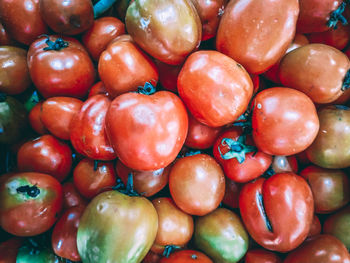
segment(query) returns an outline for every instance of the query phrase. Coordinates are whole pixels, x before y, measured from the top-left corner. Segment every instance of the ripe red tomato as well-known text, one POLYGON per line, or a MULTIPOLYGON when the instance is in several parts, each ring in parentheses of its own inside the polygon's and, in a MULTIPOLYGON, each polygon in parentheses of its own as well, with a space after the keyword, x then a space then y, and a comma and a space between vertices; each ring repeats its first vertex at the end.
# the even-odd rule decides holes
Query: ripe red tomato
POLYGON ((223 199, 222 202, 226 205, 232 208, 239 208, 239 195, 243 184, 239 184, 233 181, 227 177, 225 177, 225 194, 223 199))
POLYGON ((270 251, 262 249, 254 249, 248 251, 245 257, 245 263, 282 263, 282 262, 281 258, 274 253, 270 251))
POLYGON ((99 59, 98 70, 100 77, 105 86, 107 91, 113 98, 121 94, 132 91, 136 91, 139 86, 143 86, 147 81, 155 85, 157 84, 158 78, 158 73, 154 62, 144 53, 137 46, 129 35, 123 35, 113 40, 108 46, 105 51, 103 51, 99 59))
POLYGON ((259 244, 265 248, 273 251, 286 252, 296 248, 303 242, 308 235, 313 218, 314 212, 314 203, 311 189, 303 178, 292 173, 282 173, 274 175, 268 179, 261 178, 245 185, 240 192, 239 202, 239 206, 243 222, 252 238, 259 244))
POLYGON ((179 250, 181 251, 176 251, 169 256, 168 258, 164 257, 161 259, 159 263, 213 263, 213 261, 207 256, 201 252, 193 250, 179 250))
POLYGON ((33 42, 30 47, 28 53, 28 61, 29 71, 33 82, 38 90, 45 98, 57 96, 68 96, 80 98, 84 97, 94 82, 95 78, 95 70, 92 62, 87 52, 81 44, 75 39, 68 37, 64 37, 59 40, 57 36, 51 36, 49 37, 42 37, 33 42), (44 50, 49 47, 48 42, 53 50, 44 50))
POLYGON ((72 165, 72 153, 70 147, 66 144, 57 139, 51 135, 44 135, 33 140, 27 142, 22 145, 19 150, 17 154, 17 163, 19 171, 26 172, 32 172, 45 173, 50 175, 56 178, 57 180, 62 181, 69 175, 72 165))
POLYGON ((177 160, 170 171, 169 180, 169 187, 172 198, 178 207, 188 214, 202 216, 209 213, 218 207, 223 198, 225 191, 225 178, 222 170, 219 164, 215 160, 215 159, 205 154, 196 154, 196 155, 184 157, 177 160))
POLYGON ((62 185, 63 193, 63 211, 65 211, 71 207, 80 206, 86 206, 88 202, 87 201, 84 197, 82 197, 76 188, 73 182, 67 182, 62 185))
POLYGON ((28 117, 30 124, 33 130, 39 134, 42 135, 49 133, 42 121, 41 118, 42 101, 41 101, 35 105, 31 110, 28 117))
POLYGON ((315 216, 314 214, 313 220, 311 225, 310 230, 307 237, 310 237, 318 235, 321 233, 321 229, 322 227, 319 219, 316 214, 315 216))
POLYGON ((114 99, 106 115, 106 128, 107 134, 113 147, 121 161, 127 166, 135 170, 156 170, 168 166, 176 157, 184 143, 187 134, 188 126, 188 118, 186 109, 181 100, 173 93, 166 91, 160 91, 151 95, 147 95, 135 93, 126 93, 114 99))
POLYGON ((216 51, 198 51, 189 56, 182 68, 178 77, 178 91, 180 96, 193 116, 202 123, 214 127, 219 127, 230 123, 236 120, 245 111, 252 96, 253 90, 253 86, 252 81, 249 75, 242 66, 232 59, 216 51))
POLYGON ((62 188, 60 183, 50 175, 38 173, 13 173, 13 174, 2 175, 0 185, 0 226, 6 231, 17 236, 32 236, 40 234, 48 230, 55 222, 62 207, 62 188))
POLYGON ((100 94, 105 95, 108 97, 109 97, 109 95, 102 81, 98 81, 100 82, 95 83, 91 88, 88 95, 88 98, 92 97, 92 96, 100 94))
POLYGON ((177 81, 179 73, 182 68, 182 64, 180 65, 170 65, 165 63, 158 60, 155 60, 159 75, 159 81, 163 89, 171 91, 177 93, 177 81))
POLYGON ((259 150, 272 155, 290 155, 298 153, 306 149, 314 140, 319 129, 319 122, 316 109, 311 99, 301 92, 290 88, 271 88, 262 91, 256 95, 252 104, 254 108, 252 118, 253 138, 259 150))
POLYGON ((295 34, 295 28, 299 12, 299 1, 295 0, 238 0, 236 1, 230 1, 226 7, 219 26, 216 39, 216 46, 217 50, 229 56, 238 62, 250 73, 259 74, 264 72, 277 62, 285 53, 295 34))
POLYGON ((81 108, 73 118, 70 128, 70 139, 73 146, 77 152, 88 157, 89 158, 97 160, 112 160, 116 158, 116 155, 107 137, 105 130, 105 117, 111 102, 105 95, 95 95, 84 102, 81 108))

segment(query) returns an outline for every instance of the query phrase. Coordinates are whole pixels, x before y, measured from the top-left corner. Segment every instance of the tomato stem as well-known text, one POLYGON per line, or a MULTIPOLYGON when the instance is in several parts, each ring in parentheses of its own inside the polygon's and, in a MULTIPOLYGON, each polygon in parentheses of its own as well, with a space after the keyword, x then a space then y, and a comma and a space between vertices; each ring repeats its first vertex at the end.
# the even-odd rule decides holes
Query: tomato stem
POLYGON ((118 183, 118 179, 117 182, 118 184, 111 189, 116 190, 120 192, 121 193, 125 194, 129 196, 139 196, 139 195, 133 188, 133 174, 129 172, 126 187, 124 185, 121 181, 121 179, 118 183), (124 188, 126 189, 123 189, 124 188))
POLYGON ((156 92, 156 88, 153 86, 151 82, 146 82, 144 86, 142 86, 138 87, 138 88, 137 92, 141 94, 147 95, 151 95, 155 93, 156 92))
POLYGON ((350 69, 349 69, 346 74, 344 78, 341 90, 344 91, 350 88, 350 69))
POLYGON ((265 224, 267 228, 270 232, 273 232, 272 226, 270 221, 267 216, 264 206, 263 201, 263 197, 261 193, 257 192, 257 194, 256 195, 258 208, 261 214, 262 215, 265 222, 265 224))
POLYGON ((116 1, 117 0, 100 0, 93 6, 94 18, 98 18, 100 16, 109 9, 111 8, 116 1))
POLYGON ((171 255, 170 254, 176 250, 181 249, 181 247, 180 246, 172 245, 166 245, 163 253, 163 256, 167 258, 171 255))
POLYGON ((28 195, 28 196, 33 198, 37 197, 40 193, 40 189, 35 185, 32 186, 26 185, 25 186, 21 186, 16 189, 17 193, 24 193, 28 195))
POLYGON ((344 9, 345 11, 346 2, 343 2, 337 9, 330 14, 330 17, 327 23, 327 26, 331 28, 337 29, 337 24, 339 20, 343 25, 347 25, 349 23, 343 15, 344 9))
POLYGON ((49 36, 47 35, 41 35, 44 36, 47 38, 45 43, 49 46, 47 47, 46 47, 42 50, 48 51, 53 50, 58 51, 69 46, 69 43, 61 38, 58 38, 54 41, 56 42, 51 41, 49 36))
POLYGON ((228 138, 223 138, 221 142, 221 145, 218 146, 218 150, 220 154, 222 159, 226 160, 236 158, 240 164, 244 162, 246 153, 255 152, 258 150, 255 146, 246 145, 245 143, 246 139, 246 135, 241 135, 236 142, 235 140, 228 138), (224 154, 222 154, 220 147, 222 146, 227 146, 230 150, 224 154))

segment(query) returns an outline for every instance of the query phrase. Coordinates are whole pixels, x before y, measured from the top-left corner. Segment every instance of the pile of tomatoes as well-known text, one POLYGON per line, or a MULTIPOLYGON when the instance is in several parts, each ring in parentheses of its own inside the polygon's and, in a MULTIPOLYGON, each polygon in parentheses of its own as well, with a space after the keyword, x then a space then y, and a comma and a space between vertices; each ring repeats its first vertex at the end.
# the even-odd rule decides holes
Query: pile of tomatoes
POLYGON ((55 262, 116 263, 350 263, 350 107, 350 24, 350 1, 345 0, 97 0, 0 0, 0 263, 51 263, 55 262))

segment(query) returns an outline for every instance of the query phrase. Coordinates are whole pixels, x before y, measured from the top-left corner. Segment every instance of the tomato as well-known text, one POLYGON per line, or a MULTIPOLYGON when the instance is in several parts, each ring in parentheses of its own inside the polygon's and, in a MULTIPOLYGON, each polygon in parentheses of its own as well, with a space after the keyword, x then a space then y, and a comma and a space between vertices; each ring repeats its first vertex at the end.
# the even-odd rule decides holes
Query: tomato
POLYGON ((218 127, 232 122, 238 118, 245 111, 252 96, 253 88, 252 80, 244 68, 235 61, 228 57, 216 51, 198 51, 189 56, 182 68, 178 77, 178 91, 180 96, 193 116, 202 123, 214 127, 218 127))
POLYGON ((40 14, 39 4, 39 0, 30 0, 26 1, 20 0, 0 0, 0 12, 1 22, 6 30, 12 38, 19 42, 24 44, 29 45, 39 36, 48 32, 48 29, 42 18, 40 14))
POLYGON ((341 241, 334 237, 329 235, 319 235, 309 239, 302 244, 299 248, 290 253, 284 261, 284 263, 299 263, 303 262, 312 263, 350 263, 350 256, 344 245, 341 241))
POLYGON ((24 106, 19 101, 12 97, 8 96, 4 94, 0 94, 0 143, 5 144, 12 144, 19 141, 24 135, 22 131, 26 129, 28 121, 27 118, 27 112, 24 106))
POLYGON ((63 193, 63 211, 65 211, 70 208, 72 207, 79 206, 86 206, 87 204, 87 200, 83 197, 81 196, 73 183, 74 182, 67 182, 62 185, 63 193))
POLYGON ((158 229, 156 238, 153 246, 156 249, 150 248, 157 254, 158 250, 164 250, 164 247, 172 245, 182 247, 186 245, 190 240, 192 236, 193 232, 193 218, 189 215, 180 210, 175 204, 171 198, 162 197, 153 200, 152 203, 156 210, 158 215, 158 229))
POLYGON ((168 183, 169 173, 172 165, 167 166, 167 167, 152 171, 139 171, 133 170, 126 166, 118 159, 115 169, 117 174, 119 178, 123 181, 124 185, 127 185, 128 181, 128 177, 131 172, 133 179, 133 186, 135 191, 141 195, 147 197, 153 196, 165 187, 168 183))
POLYGON ((28 117, 29 119, 30 124, 33 130, 39 134, 42 135, 49 133, 42 121, 41 118, 42 101, 40 102, 38 102, 31 110, 28 117))
POLYGON ((232 180, 239 183, 244 183, 252 180, 262 175, 269 167, 272 161, 272 156, 269 155, 257 150, 250 136, 243 135, 241 127, 233 127, 223 132, 215 141, 213 149, 213 154, 216 160, 221 166, 226 176, 232 180))
POLYGON ((307 149, 306 153, 309 160, 313 163, 324 168, 329 168, 336 169, 345 168, 350 166, 350 145, 348 141, 350 134, 350 108, 343 106, 327 106, 319 111, 318 114, 320 122, 320 130, 313 144, 307 149))
POLYGON ((118 19, 114 17, 102 17, 95 20, 92 26, 86 31, 82 37, 82 41, 84 45, 93 59, 93 60, 98 61, 101 54, 107 47, 110 42, 115 38, 125 33, 125 24, 118 19))
POLYGON ((55 223, 57 214, 60 212, 62 205, 62 188, 59 182, 50 175, 38 173, 12 173, 1 177, 0 188, 0 226, 6 231, 17 236, 32 236, 40 234, 46 231, 55 223))
POLYGON ((176 161, 171 170, 169 176, 169 187, 171 195, 174 201, 179 208, 188 214, 202 216, 209 213, 218 207, 223 198, 225 191, 225 178, 222 170, 219 164, 211 156, 204 154, 196 154, 196 155, 184 157, 176 161))
POLYGON ((16 258, 18 253, 18 251, 21 246, 23 241, 21 238, 15 237, 4 242, 0 243, 0 262, 3 263, 11 263, 16 262, 16 258))
POLYGON ((65 2, 58 0, 40 0, 40 9, 42 18, 53 31, 66 35, 74 35, 79 34, 85 31, 91 27, 94 23, 93 8, 91 0, 70 0, 65 2))
POLYGON ((187 134, 188 126, 188 117, 185 107, 180 99, 173 93, 166 91, 159 91, 152 95, 148 95, 135 93, 126 93, 114 99, 106 115, 106 132, 113 147, 119 158, 124 164, 132 169, 139 170, 156 170, 168 166, 176 157, 184 143, 187 134))
POLYGON ((301 92, 293 89, 285 88, 271 88, 262 91, 256 95, 252 104, 253 106, 252 123, 253 133, 252 133, 254 141, 259 150, 271 155, 290 155, 298 153, 306 149, 314 140, 319 129, 319 122, 316 109, 311 99, 301 92))
POLYGON ((72 144, 76 151, 92 159, 99 160, 112 160, 116 158, 116 155, 107 137, 105 130, 105 117, 111 102, 105 95, 95 95, 84 102, 79 112, 73 117, 70 129, 70 139, 72 144))
POLYGON ((208 257, 204 254, 198 251, 192 250, 179 250, 181 251, 176 251, 169 256, 168 258, 164 257, 161 259, 159 263, 213 263, 213 261, 208 257))
POLYGON ((51 135, 44 135, 33 140, 28 141, 21 146, 17 154, 17 161, 18 169, 23 172, 32 172, 45 173, 50 175, 56 178, 57 180, 62 181, 69 175, 72 165, 72 153, 70 147, 66 144, 57 139, 51 135))
POLYGON ((319 218, 315 215, 314 214, 313 220, 311 225, 310 230, 307 237, 310 237, 318 235, 321 233, 321 228, 322 228, 319 218))
POLYGON ((238 208, 239 206, 239 196, 241 189, 243 185, 241 184, 239 184, 230 179, 226 177, 225 178, 225 194, 223 199, 222 202, 223 203, 231 208, 238 208))
POLYGON ((262 249, 255 249, 253 250, 249 250, 246 255, 245 258, 245 263, 282 263, 282 260, 274 253, 270 251, 262 249))
POLYGON ((196 247, 202 251, 216 262, 234 263, 239 261, 244 256, 248 249, 248 235, 240 219, 236 214, 229 210, 224 208, 218 208, 211 213, 199 218, 195 219, 194 243, 196 247))
POLYGON ((182 64, 180 65, 169 65, 158 60, 155 60, 156 65, 159 73, 159 81, 162 87, 166 90, 171 91, 177 93, 177 79, 181 69, 182 69, 182 64))
POLYGON ((295 156, 274 156, 273 159, 272 164, 272 168, 275 173, 290 172, 298 173, 298 164, 297 160, 295 156))
POLYGON ((4 46, 0 46, 0 68, 1 72, 0 81, 0 91, 10 95, 18 94, 24 92, 31 84, 27 63, 27 59, 26 57, 27 53, 24 49, 16 47, 4 46))
POLYGON ((13 46, 17 45, 18 43, 16 45, 16 40, 15 42, 8 33, 3 26, 3 25, 0 21, 0 46, 13 46))
POLYGON ((75 98, 69 97, 53 97, 46 100, 42 103, 41 109, 41 113, 40 117, 42 122, 47 129, 54 135, 59 138, 65 140, 69 140, 71 131, 72 130, 71 126, 74 116, 78 114, 83 104, 81 100, 75 98))
POLYGON ((181 64, 189 54, 199 46, 202 35, 202 28, 199 16, 194 6, 191 1, 181 0, 154 1, 148 0, 136 0, 128 6, 125 19, 126 27, 129 33, 140 47, 153 57, 168 64, 175 65, 181 64))
POLYGON ((33 248, 29 246, 22 246, 19 250, 16 260, 16 263, 63 263, 67 262, 64 259, 60 258, 56 255, 54 253, 51 248, 43 247, 38 247, 33 248))
POLYGON ((343 209, 328 217, 324 223, 323 228, 323 233, 332 235, 338 238, 346 246, 349 251, 350 247, 350 206, 348 206, 343 209))
POLYGON ((294 50, 285 55, 280 64, 279 71, 279 77, 283 85, 303 92, 311 98, 316 103, 329 103, 334 101, 342 95, 349 85, 345 82, 348 77, 345 78, 350 67, 349 60, 346 55, 337 49, 323 44, 309 44, 294 50))
POLYGON ((267 249, 282 252, 286 252, 294 249, 302 243, 308 235, 313 218, 314 212, 314 203, 311 189, 303 178, 292 173, 281 173, 274 175, 268 179, 261 178, 248 184, 244 185, 240 193, 239 202, 240 213, 247 230, 253 239, 260 245, 267 249))
POLYGON ((99 194, 104 188, 111 187, 116 185, 116 176, 114 168, 112 162, 98 162, 96 167, 93 160, 87 158, 80 161, 73 171, 74 183, 80 194, 89 199, 90 199, 99 194))
POLYGON ((109 95, 102 81, 98 81, 100 82, 95 83, 91 88, 88 95, 89 98, 95 95, 101 94, 103 95, 107 95, 105 96, 109 97, 109 95))
POLYGON ((150 250, 145 257, 141 262, 144 263, 159 263, 159 261, 161 257, 161 256, 155 253, 150 250))
POLYGON ((302 171, 301 171, 300 175, 306 179, 310 186, 313 193, 315 208, 315 213, 330 213, 344 206, 349 202, 350 198, 350 184, 349 180, 347 176, 344 172, 340 170, 330 169, 321 168, 316 166, 309 166, 302 171))
POLYGON ((84 263, 101 262, 119 262, 138 263, 144 258, 151 247, 157 235, 158 221, 158 216, 156 211, 151 202, 142 197, 130 197, 116 191, 108 191, 100 194, 91 201, 85 210, 80 220, 77 237, 77 241, 78 251, 84 263))
POLYGON ((239 0, 237 1, 230 1, 226 7, 219 26, 216 39, 216 46, 217 50, 231 57, 239 63, 250 73, 259 74, 264 72, 277 62, 285 53, 295 34, 295 28, 299 12, 299 4, 297 0, 239 0))
POLYGON ((343 1, 335 0, 325 0, 321 1, 315 0, 300 0, 300 12, 297 23, 297 33, 304 33, 321 32, 329 30, 329 26, 327 24, 330 18, 331 13, 335 10, 341 5, 343 1))
POLYGON ((49 37, 42 37, 33 42, 30 47, 28 53, 28 65, 31 78, 37 89, 45 98, 57 96, 68 96, 80 98, 84 97, 94 82, 95 78, 95 72, 93 64, 87 52, 81 44, 77 40, 68 37, 58 38, 54 35, 49 37))
POLYGON ((67 210, 61 217, 56 224, 53 230, 51 240, 52 246, 54 251, 56 255, 74 261, 79 261, 80 259, 77 248, 77 232, 81 215, 84 211, 85 207, 83 206, 78 206, 76 207, 72 207, 67 210))
POLYGON ((185 144, 188 147, 196 149, 206 149, 212 147, 217 137, 222 129, 221 127, 211 127, 201 123, 189 113, 188 112, 189 121, 188 132, 185 144))

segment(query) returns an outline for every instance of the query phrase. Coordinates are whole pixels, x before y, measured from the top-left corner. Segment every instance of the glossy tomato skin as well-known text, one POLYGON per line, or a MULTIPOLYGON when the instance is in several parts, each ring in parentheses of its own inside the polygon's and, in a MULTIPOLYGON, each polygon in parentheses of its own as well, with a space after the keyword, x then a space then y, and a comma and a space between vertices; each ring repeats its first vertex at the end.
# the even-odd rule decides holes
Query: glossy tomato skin
POLYGON ((80 220, 77 237, 77 244, 79 253, 83 262, 90 263, 98 261, 103 262, 118 262, 139 263, 144 258, 151 247, 156 237, 158 225, 158 218, 157 213, 151 202, 142 197, 130 197, 115 191, 109 191, 100 194, 91 201, 85 210, 80 220))
POLYGON ((45 173, 50 175, 56 178, 57 180, 62 181, 67 177, 70 172, 72 165, 72 153, 70 148, 68 145, 51 135, 44 135, 33 140, 27 142, 22 145, 19 150, 17 154, 17 163, 19 171, 26 172, 32 172, 45 173))
POLYGON ((87 0, 70 0, 65 2, 58 0, 40 0, 40 9, 42 17, 47 24, 54 32, 66 35, 74 35, 79 34, 85 31, 90 28, 93 24, 94 19, 93 12, 93 6, 91 1, 87 0))
POLYGON ((0 46, 0 68, 1 72, 0 81, 0 91, 10 95, 19 94, 25 91, 31 84, 27 62, 27 54, 26 50, 17 47, 5 46, 0 46))
POLYGON ((78 253, 76 240, 77 238, 77 232, 81 215, 84 211, 85 207, 83 206, 79 206, 75 207, 70 207, 60 218, 57 223, 56 223, 52 233, 51 240, 52 246, 55 254, 61 257, 74 261, 79 261, 80 257, 78 253))
POLYGON ((313 163, 321 167, 336 169, 345 168, 350 166, 350 151, 349 153, 350 146, 347 140, 350 135, 350 109, 343 106, 328 106, 319 110, 318 114, 320 122, 320 130, 314 142, 306 151, 308 159, 313 163))
POLYGON ((32 236, 40 234, 46 231, 55 223, 57 215, 60 211, 62 207, 62 188, 60 183, 50 175, 38 173, 12 173, 14 174, 3 175, 1 179, 0 192, 0 226, 6 231, 17 236, 32 236))
POLYGON ((41 110, 43 102, 41 101, 37 103, 31 110, 28 117, 30 124, 33 130, 39 134, 42 135, 49 133, 49 132, 46 128, 41 119, 41 110))
POLYGON ((283 263, 299 263, 303 262, 312 263, 350 263, 350 256, 343 243, 336 238, 330 235, 318 235, 307 240, 298 248, 289 254, 283 263))
POLYGON ((237 119, 245 111, 252 96, 253 90, 253 85, 250 76, 242 66, 232 59, 216 51, 198 51, 189 56, 182 68, 178 77, 178 91, 180 96, 193 116, 202 123, 212 127, 219 127, 230 123, 237 119), (213 76, 221 76, 219 78, 213 76))
MULTIPOLYGON (((223 143, 223 139, 230 139, 237 142, 241 136, 243 136, 241 127, 233 127, 221 133, 214 143, 213 152, 214 157, 223 169, 225 176, 234 181, 238 183, 245 183, 254 179, 260 176, 268 169, 271 164, 273 157, 261 151, 256 150, 245 154, 245 159, 240 164, 240 160, 234 157, 230 159, 224 159, 223 156, 227 153, 231 151, 235 153, 227 144, 223 143)), ((246 136, 247 138, 245 145, 253 146, 254 142, 252 141, 251 136, 246 136)), ((235 152, 238 153, 239 151, 235 152)))
MULTIPOLYGON (((87 94, 95 79, 95 72, 93 64, 87 52, 81 44, 75 39, 68 37, 63 37, 63 40, 68 42, 68 46, 60 50, 61 51, 51 50, 46 51, 43 49, 48 46, 45 42, 47 41, 47 37, 41 37, 33 42, 30 47, 27 55, 29 71, 33 82, 40 93, 46 98, 57 96, 67 96, 81 98, 87 94)), ((58 36, 50 36, 50 41, 55 41, 58 36)))
POLYGON ((274 156, 273 159, 272 164, 272 168, 275 173, 290 172, 297 173, 298 171, 298 164, 297 160, 295 156, 274 156))
POLYGON ((27 1, 19 0, 0 0, 0 13, 1 21, 5 29, 13 39, 17 41, 26 45, 30 45, 38 36, 48 33, 48 29, 40 14, 39 0, 31 0, 27 1))
POLYGON ((296 89, 303 92, 311 98, 316 103, 330 103, 334 101, 342 95, 344 91, 343 86, 343 82, 346 74, 350 67, 349 60, 346 55, 337 49, 323 44, 309 44, 288 53, 281 61, 279 69, 279 78, 284 86, 296 89))
POLYGON ((5 29, 2 23, 0 23, 0 45, 3 46, 14 46, 19 44, 17 43, 16 45, 16 41, 11 38, 11 37, 5 29))
POLYGON ((160 91, 150 95, 146 95, 134 93, 126 93, 114 99, 106 115, 106 130, 109 139, 120 160, 127 166, 136 170, 156 170, 168 166, 176 157, 184 143, 187 134, 188 126, 188 117, 185 107, 180 99, 173 93, 166 91, 160 91))
POLYGON ((290 88, 270 88, 257 94, 252 104, 254 108, 252 118, 253 138, 255 143, 259 150, 271 155, 290 155, 298 153, 306 149, 314 140, 319 129, 319 122, 316 109, 311 99, 301 92, 290 88))
POLYGON ((270 251, 262 249, 254 249, 248 251, 245 257, 245 263, 282 263, 282 261, 280 257, 279 257, 274 253, 270 251))
POLYGON ((70 140, 71 127, 72 121, 76 114, 78 114, 83 104, 81 100, 75 98, 69 97, 53 97, 46 100, 42 103, 41 109, 41 113, 40 117, 42 122, 46 128, 50 131, 50 133, 61 139, 66 140, 70 140))
POLYGON ((116 185, 116 176, 113 164, 112 162, 98 162, 96 171, 94 168, 94 161, 86 158, 80 161, 74 169, 73 173, 74 183, 80 194, 86 198, 90 199, 96 196, 106 188, 111 187, 116 185))
POLYGON ((95 95, 84 102, 79 112, 74 117, 71 124, 70 139, 73 146, 77 152, 95 160, 112 160, 116 158, 116 155, 107 137, 105 130, 105 117, 111 102, 105 95, 95 95))
POLYGON ((156 238, 153 247, 150 249, 156 253, 161 251, 158 250, 164 250, 165 245, 173 245, 182 247, 186 245, 190 240, 192 236, 194 227, 193 222, 193 218, 179 209, 171 198, 162 197, 153 200, 152 203, 156 210, 158 215, 158 229, 156 238))
POLYGON ((205 154, 196 154, 196 155, 184 157, 176 161, 170 172, 169 179, 169 187, 172 198, 178 207, 188 214, 202 216, 209 213, 218 207, 223 198, 225 191, 225 178, 222 170, 219 164, 215 160, 215 159, 205 154))
POLYGON ((147 0, 143 1, 137 0, 130 4, 127 10, 125 21, 127 30, 140 47, 153 57, 168 64, 175 65, 181 64, 189 54, 199 46, 201 38, 202 26, 197 12, 191 1, 182 0, 154 1, 147 0))
POLYGON ((261 178, 245 185, 240 192, 239 202, 239 206, 242 218, 247 230, 253 239, 259 244, 265 248, 273 251, 286 252, 294 249, 302 243, 308 235, 313 218, 314 213, 314 203, 311 189, 303 178, 292 173, 281 173, 274 175, 268 179, 261 178))
POLYGON ((219 208, 208 214, 202 217, 197 218, 195 222, 194 241, 196 247, 202 251, 216 262, 235 263, 239 261, 244 256, 248 249, 248 235, 240 219, 236 214, 229 210, 224 208, 219 208))
POLYGON ((181 251, 176 251, 169 256, 168 258, 164 257, 161 259, 159 263, 213 263, 213 261, 207 256, 203 253, 198 251, 192 250, 179 250, 181 251))
POLYGON ((133 182, 134 190, 141 195, 147 197, 153 196, 165 187, 168 183, 169 173, 172 165, 167 166, 167 167, 152 171, 139 171, 133 170, 126 166, 118 159, 115 168, 117 174, 119 178, 123 181, 124 185, 127 185, 128 180, 128 176, 131 172, 133 176, 133 182))
POLYGON ((122 35, 112 41, 102 53, 99 59, 98 68, 100 77, 105 86, 107 91, 110 95, 113 98, 124 93, 132 91, 136 91, 139 86, 144 86, 145 82, 149 82, 156 86, 158 79, 158 73, 154 62, 137 46, 129 35, 122 35))
POLYGON ((95 83, 91 88, 89 91, 88 98, 92 97, 92 96, 100 94, 105 95, 108 97, 109 97, 109 95, 102 81, 98 81, 100 82, 95 83))
POLYGON ((238 1, 230 1, 226 7, 217 32, 216 45, 217 50, 231 57, 239 63, 250 73, 259 74, 265 72, 281 58, 286 51, 294 36, 296 23, 299 12, 299 4, 297 0, 281 0, 277 1, 273 0, 240 0, 238 1))
POLYGON ((16 260, 19 248, 21 247, 23 240, 22 238, 14 237, 10 239, 1 243, 0 244, 0 262, 5 263, 11 263, 16 262, 16 260))
POLYGON ((299 174, 306 179, 309 184, 313 194, 315 206, 315 213, 331 213, 346 205, 349 201, 350 197, 350 183, 348 177, 342 170, 321 168, 316 166, 308 166, 299 174))
POLYGON ((97 62, 101 54, 107 47, 110 42, 115 38, 125 33, 125 24, 118 19, 114 17, 102 17, 95 20, 92 26, 84 33, 82 37, 82 41, 84 45, 93 59, 97 62))
POLYGON ((78 191, 73 182, 67 182, 62 185, 63 195, 63 211, 65 211, 70 208, 72 207, 79 206, 86 206, 88 202, 87 201, 78 191))
POLYGON ((310 230, 307 237, 310 237, 318 235, 321 233, 322 227, 319 219, 316 214, 315 216, 314 214, 313 220, 311 225, 310 230))

